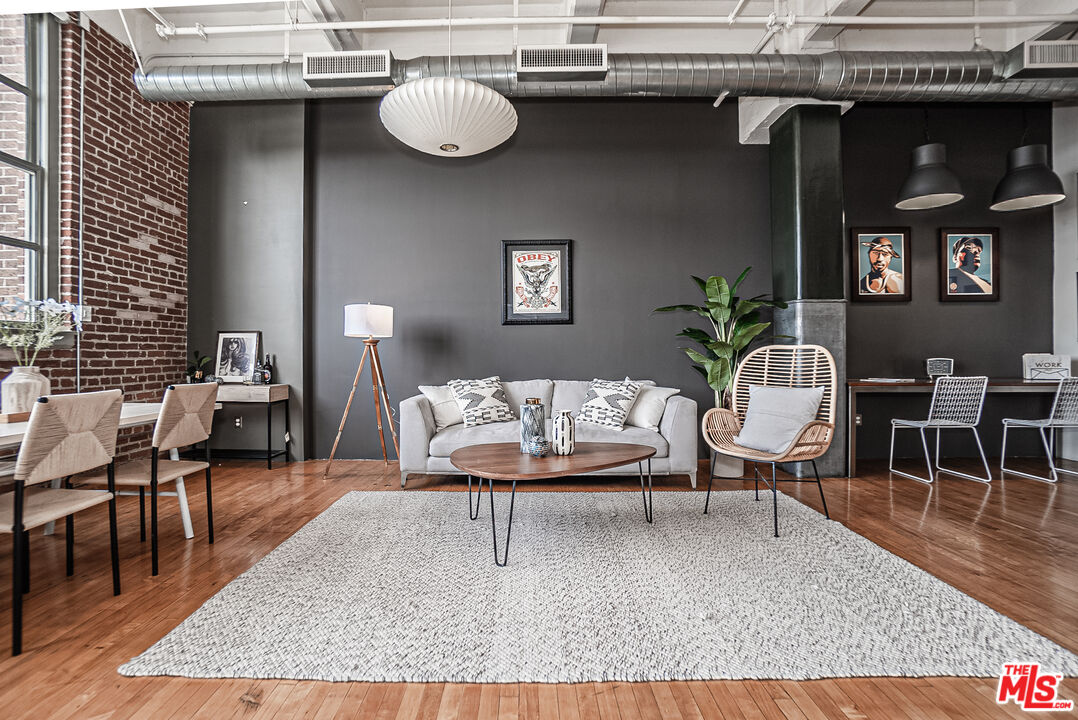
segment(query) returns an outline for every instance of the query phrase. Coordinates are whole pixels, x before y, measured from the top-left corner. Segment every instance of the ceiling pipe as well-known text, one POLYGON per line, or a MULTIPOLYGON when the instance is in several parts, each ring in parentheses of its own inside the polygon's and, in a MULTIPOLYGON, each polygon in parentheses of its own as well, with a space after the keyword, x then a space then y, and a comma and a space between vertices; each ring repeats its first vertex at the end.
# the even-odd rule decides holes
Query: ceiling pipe
POLYGON ((811 98, 827 101, 1046 101, 1078 99, 1078 79, 1058 78, 1020 80, 1003 78, 1006 53, 965 51, 961 52, 830 52, 816 55, 742 54, 610 54, 609 70, 604 81, 517 82, 515 56, 457 56, 449 67, 444 56, 394 60, 391 67, 392 86, 309 87, 303 80, 301 63, 160 67, 134 77, 136 85, 146 100, 168 101, 278 100, 339 97, 378 97, 406 82, 425 77, 456 77, 477 81, 508 97, 596 97, 600 96, 715 97, 721 95, 811 98))
MULTIPOLYGON (((665 26, 719 26, 740 25, 768 27, 774 20, 769 16, 599 16, 547 16, 438 18, 257 24, 213 26, 171 27, 161 24, 157 25, 157 34, 166 39, 173 37, 225 35, 338 30, 381 30, 458 27, 484 27, 538 25, 665 26)), ((840 25, 852 27, 882 26, 909 27, 994 25, 1045 25, 1078 21, 1078 14, 1056 14, 997 16, 860 16, 796 15, 791 13, 781 20, 784 25, 840 25)))

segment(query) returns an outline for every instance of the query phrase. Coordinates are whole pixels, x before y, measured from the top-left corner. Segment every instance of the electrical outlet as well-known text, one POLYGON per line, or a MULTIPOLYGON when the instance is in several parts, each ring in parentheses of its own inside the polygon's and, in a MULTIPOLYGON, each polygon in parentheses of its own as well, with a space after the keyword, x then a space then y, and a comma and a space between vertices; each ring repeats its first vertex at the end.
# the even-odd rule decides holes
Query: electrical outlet
POLYGON ((855 415, 855 426, 861 426, 863 423, 862 416, 860 413, 856 414, 855 415))
POLYGON ((237 428, 242 428, 243 424, 242 419, 243 421, 242 416, 238 416, 234 418, 234 427, 237 428))
POLYGON ((87 323, 92 321, 92 317, 93 315, 91 307, 86 305, 79 305, 79 311, 80 319, 82 323, 87 323))

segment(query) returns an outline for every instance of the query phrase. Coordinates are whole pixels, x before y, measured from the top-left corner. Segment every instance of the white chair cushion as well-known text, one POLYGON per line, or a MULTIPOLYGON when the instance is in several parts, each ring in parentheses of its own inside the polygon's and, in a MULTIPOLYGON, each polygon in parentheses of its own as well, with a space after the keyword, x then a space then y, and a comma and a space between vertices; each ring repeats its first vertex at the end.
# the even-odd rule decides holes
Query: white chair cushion
POLYGON ((815 419, 824 393, 825 387, 799 388, 770 387, 750 385, 750 400, 741 432, 735 439, 736 443, 744 447, 770 453, 780 453, 790 445, 804 426, 815 419))
POLYGON ((642 384, 636 398, 625 420, 625 425, 639 427, 657 432, 669 398, 679 393, 679 389, 673 388, 657 387, 652 384, 642 384))
POLYGON ((453 393, 466 426, 474 426, 513 420, 515 416, 506 401, 506 396, 499 377, 493 376, 485 379, 467 380, 458 379, 449 381, 448 385, 453 393))
POLYGON ((446 385, 441 386, 418 386, 419 391, 427 398, 431 406, 435 423, 435 432, 439 432, 447 427, 465 422, 452 390, 446 385))

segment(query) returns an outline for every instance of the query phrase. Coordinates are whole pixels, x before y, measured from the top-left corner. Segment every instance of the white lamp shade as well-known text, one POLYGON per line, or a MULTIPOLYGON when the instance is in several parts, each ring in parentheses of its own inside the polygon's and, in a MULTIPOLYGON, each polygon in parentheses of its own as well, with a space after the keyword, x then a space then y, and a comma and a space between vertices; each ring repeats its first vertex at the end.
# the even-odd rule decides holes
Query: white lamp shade
POLYGON ((344 335, 350 337, 370 337, 387 338, 393 336, 393 310, 391 306, 368 304, 347 304, 344 309, 344 335))
POLYGON ((382 100, 379 111, 380 119, 388 131, 402 142, 425 153, 445 157, 460 157, 474 155, 494 148, 509 139, 517 128, 517 115, 511 103, 495 90, 476 82, 460 78, 430 77, 408 82, 389 92, 382 100))

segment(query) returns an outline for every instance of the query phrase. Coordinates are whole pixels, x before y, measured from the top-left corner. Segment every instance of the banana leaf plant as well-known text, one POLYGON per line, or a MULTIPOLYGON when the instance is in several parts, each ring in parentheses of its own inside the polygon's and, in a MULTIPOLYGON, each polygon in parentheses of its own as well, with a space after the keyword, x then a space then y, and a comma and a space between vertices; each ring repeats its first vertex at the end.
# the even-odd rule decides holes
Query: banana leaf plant
POLYGON ((709 320, 713 333, 697 328, 686 328, 676 334, 698 343, 703 349, 682 348, 694 364, 693 368, 702 374, 714 392, 716 407, 730 407, 730 387, 736 367, 749 347, 772 323, 760 321, 759 309, 763 307, 786 308, 786 303, 769 298, 766 293, 742 300, 735 294, 751 269, 751 265, 744 270, 732 285, 722 276, 711 276, 705 280, 696 276, 691 277, 706 297, 705 305, 674 305, 657 308, 655 312, 690 312, 709 320))

